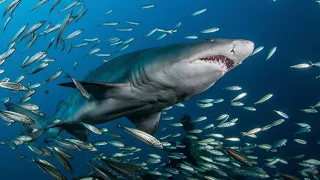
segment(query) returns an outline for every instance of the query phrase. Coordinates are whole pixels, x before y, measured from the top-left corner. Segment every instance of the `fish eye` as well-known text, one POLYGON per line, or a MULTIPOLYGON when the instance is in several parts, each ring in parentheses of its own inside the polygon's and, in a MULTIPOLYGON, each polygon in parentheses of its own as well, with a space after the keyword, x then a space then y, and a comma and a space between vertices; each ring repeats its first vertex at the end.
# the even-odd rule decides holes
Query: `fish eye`
POLYGON ((235 54, 235 52, 234 47, 230 52, 234 54, 235 54))

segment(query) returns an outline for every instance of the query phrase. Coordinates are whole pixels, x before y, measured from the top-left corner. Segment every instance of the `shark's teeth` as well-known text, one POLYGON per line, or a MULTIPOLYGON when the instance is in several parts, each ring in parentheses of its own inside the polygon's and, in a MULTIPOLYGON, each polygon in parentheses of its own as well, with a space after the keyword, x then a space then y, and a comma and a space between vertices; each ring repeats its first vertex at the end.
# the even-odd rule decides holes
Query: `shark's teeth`
POLYGON ((198 60, 206 61, 211 62, 209 61, 214 61, 222 63, 227 66, 227 69, 230 69, 234 67, 234 62, 230 59, 224 56, 211 56, 209 57, 201 58, 198 60))

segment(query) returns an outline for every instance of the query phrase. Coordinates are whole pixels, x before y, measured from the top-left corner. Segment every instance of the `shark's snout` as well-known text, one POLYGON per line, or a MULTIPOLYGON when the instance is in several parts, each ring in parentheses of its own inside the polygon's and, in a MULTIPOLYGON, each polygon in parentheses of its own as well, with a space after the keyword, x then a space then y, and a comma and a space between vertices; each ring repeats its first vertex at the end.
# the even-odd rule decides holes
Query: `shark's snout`
POLYGON ((235 64, 239 64, 244 60, 251 55, 254 50, 255 46, 255 45, 252 41, 246 40, 235 40, 233 43, 233 48, 232 53, 235 55, 235 59, 234 57, 233 60, 235 64))

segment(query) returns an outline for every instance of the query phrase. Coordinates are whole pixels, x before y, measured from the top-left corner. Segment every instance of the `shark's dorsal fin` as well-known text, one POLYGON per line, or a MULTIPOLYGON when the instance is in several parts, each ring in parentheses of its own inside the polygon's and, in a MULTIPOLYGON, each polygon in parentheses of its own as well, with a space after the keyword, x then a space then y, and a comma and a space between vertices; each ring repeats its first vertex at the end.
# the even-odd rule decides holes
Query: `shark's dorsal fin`
MULTIPOLYGON (((109 98, 107 94, 107 90, 108 91, 111 89, 122 87, 127 85, 124 83, 113 83, 95 82, 91 82, 79 81, 86 91, 90 94, 94 96, 94 98, 99 99, 104 99, 109 98)), ((75 88, 76 88, 76 85, 72 82, 67 82, 69 83, 63 83, 57 85, 68 87, 75 88)))
POLYGON ((158 128, 160 116, 162 114, 159 112, 155 113, 154 113, 147 116, 141 117, 133 116, 135 117, 127 117, 131 122, 135 124, 135 125, 138 129, 147 133, 151 135, 154 135, 158 128))

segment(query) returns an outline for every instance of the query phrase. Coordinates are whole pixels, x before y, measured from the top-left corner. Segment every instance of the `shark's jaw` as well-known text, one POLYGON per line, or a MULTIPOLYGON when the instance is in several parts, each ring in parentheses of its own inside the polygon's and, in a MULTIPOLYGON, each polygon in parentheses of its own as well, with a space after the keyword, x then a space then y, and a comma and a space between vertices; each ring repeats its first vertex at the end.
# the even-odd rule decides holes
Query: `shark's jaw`
POLYGON ((218 66, 216 67, 220 68, 221 72, 225 73, 232 69, 233 68, 239 64, 235 64, 234 61, 225 56, 221 55, 217 55, 215 56, 210 56, 190 61, 191 64, 199 65, 210 66, 218 66))
POLYGON ((202 58, 201 58, 198 60, 204 61, 210 63, 220 63, 224 64, 227 68, 228 69, 230 69, 234 67, 234 62, 230 59, 224 56, 220 55, 218 56, 213 56, 202 58))

